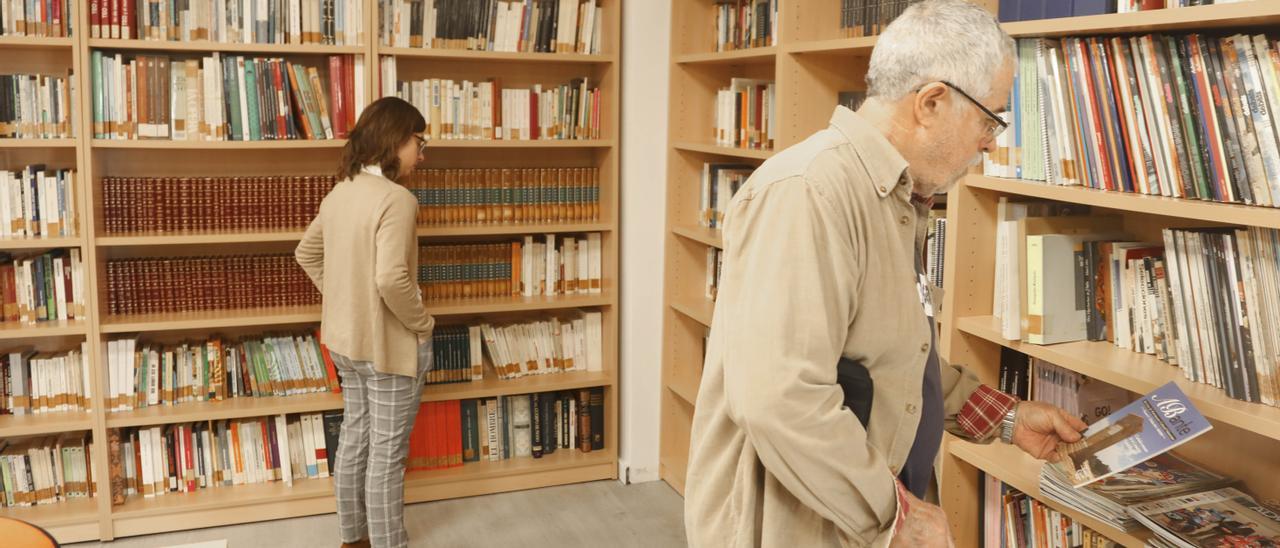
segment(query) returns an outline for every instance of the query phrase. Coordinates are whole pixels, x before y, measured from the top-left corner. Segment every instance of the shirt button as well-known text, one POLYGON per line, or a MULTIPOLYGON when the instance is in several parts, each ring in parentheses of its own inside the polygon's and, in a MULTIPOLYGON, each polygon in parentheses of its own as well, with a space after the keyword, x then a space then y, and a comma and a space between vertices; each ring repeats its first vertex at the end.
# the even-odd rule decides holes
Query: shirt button
POLYGON ((905 215, 903 215, 900 219, 900 224, 905 225, 909 224, 909 217, 905 215))
POLYGON ((910 403, 906 404, 906 409, 907 413, 911 414, 915 414, 917 409, 915 405, 910 403))
POLYGON ((929 344, 925 343, 921 345, 920 349, 922 353, 924 352, 928 352, 929 348, 929 344))
POLYGON ((885 186, 879 186, 878 189, 881 194, 888 192, 885 186))

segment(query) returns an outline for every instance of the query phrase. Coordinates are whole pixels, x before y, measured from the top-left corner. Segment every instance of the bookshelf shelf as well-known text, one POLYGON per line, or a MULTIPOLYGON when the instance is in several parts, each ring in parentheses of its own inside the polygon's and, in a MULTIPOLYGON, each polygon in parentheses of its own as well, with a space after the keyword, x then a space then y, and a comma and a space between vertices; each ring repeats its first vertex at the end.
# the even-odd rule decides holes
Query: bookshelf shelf
POLYGON ((1274 2, 1260 1, 1249 1, 1236 3, 1163 9, 1138 12, 1007 23, 1002 26, 1011 35, 1017 37, 1131 33, 1185 31, 1197 32, 1220 28, 1243 27, 1261 27, 1280 23, 1280 6, 1274 2))
POLYGON ((723 248, 722 238, 720 230, 694 225, 679 225, 672 228, 672 232, 681 237, 704 244, 711 247, 723 248))
POLYGON ((695 404, 699 387, 697 383, 697 379, 681 378, 683 379, 673 379, 668 382, 667 388, 674 394, 684 401, 691 405, 695 404))
POLYGON ((349 46, 310 44, 258 44, 228 43, 208 41, 178 41, 90 38, 88 46, 93 49, 128 50, 177 52, 193 52, 256 53, 278 55, 336 55, 340 54, 361 55, 366 54, 366 46, 358 45, 349 46))
POLYGON ((67 149, 76 147, 78 140, 71 138, 39 139, 6 139, 0 139, 0 150, 7 149, 67 149))
POLYGON ((704 298, 699 299, 691 299, 677 300, 671 303, 671 307, 678 312, 690 318, 707 327, 711 326, 714 313, 714 301, 704 298))
POLYGON ((529 148, 533 149, 552 148, 605 148, 614 147, 616 143, 613 139, 592 139, 532 140, 464 140, 439 139, 430 141, 428 145, 428 150, 435 148, 461 148, 522 149, 529 148))
POLYGON ((158 314, 105 317, 100 323, 100 331, 105 334, 221 328, 316 323, 320 322, 320 308, 317 306, 302 307, 197 312, 177 314, 158 314))
POLYGON ((869 56, 874 47, 877 40, 877 36, 868 36, 866 37, 857 37, 797 42, 787 45, 784 49, 787 53, 800 54, 826 54, 849 55, 869 56))
POLYGON ((287 140, 238 141, 152 140, 130 139, 92 139, 91 148, 99 149, 187 150, 266 150, 289 149, 337 149, 345 146, 346 139, 309 140, 305 139, 287 140))
POLYGON ((608 291, 598 294, 557 296, 544 296, 438 301, 429 301, 425 303, 428 311, 434 316, 442 316, 549 310, 572 308, 610 306, 614 305, 614 295, 608 291))
POLYGON ((89 330, 88 321, 50 321, 31 324, 12 322, 0 323, 0 340, 30 339, 35 338, 52 337, 83 336, 88 334, 89 330))
POLYGON ((1004 340, 1000 334, 999 321, 991 316, 957 318, 956 325, 957 330, 1015 350, 1139 394, 1146 393, 1170 381, 1176 382, 1206 417, 1252 431, 1275 440, 1280 440, 1280 408, 1231 399, 1223 390, 1211 386, 1186 380, 1178 366, 1168 364, 1150 356, 1115 347, 1111 342, 1075 342, 1044 346, 1004 340))
POLYGON ((422 401, 445 401, 461 399, 472 399, 566 390, 613 385, 613 377, 605 372, 576 372, 553 373, 506 380, 496 378, 490 369, 484 380, 471 382, 427 385, 424 389, 422 401))
POLYGON ((42 37, 20 36, 0 36, 0 48, 31 49, 69 49, 74 47, 77 43, 75 37, 42 37))
MULTIPOLYGON (((609 448, 602 450, 583 453, 579 451, 559 449, 554 453, 540 458, 516 458, 489 462, 487 461, 469 463, 464 466, 437 470, 411 472, 405 475, 406 493, 419 490, 423 488, 461 481, 489 480, 533 472, 544 472, 597 466, 611 463, 613 451, 609 448)), ((411 500, 417 497, 409 497, 408 502, 416 502, 424 499, 411 500)))
POLYGON ((109 236, 95 238, 95 244, 101 247, 130 247, 170 245, 195 245, 237 243, 258 243, 299 241, 303 235, 303 231, 280 231, 278 232, 243 233, 216 233, 194 234, 109 236))
POLYGON ((188 493, 169 493, 151 498, 136 496, 129 497, 124 504, 113 508, 112 513, 114 519, 125 519, 148 516, 161 516, 210 510, 221 508, 323 497, 332 498, 333 488, 331 478, 295 480, 292 486, 277 482, 208 488, 188 493))
POLYGON ((617 62, 615 56, 606 54, 550 53, 524 52, 506 52, 427 48, 406 48, 377 46, 377 55, 391 55, 404 58, 438 59, 447 60, 461 60, 477 62, 493 61, 510 62, 596 64, 605 64, 617 62))
POLYGON ((99 518, 97 497, 87 497, 68 500, 60 503, 27 507, 13 507, 0 509, 0 517, 16 519, 37 525, 49 532, 61 541, 74 542, 96 538, 99 518))
POLYGON ((764 47, 750 48, 727 51, 684 54, 675 56, 675 63, 680 64, 739 64, 762 63, 773 63, 779 49, 775 46, 764 47))
POLYGON ((87 411, 75 411, 54 413, 19 415, 0 415, 0 438, 52 434, 58 433, 90 430, 93 426, 93 415, 87 411))
POLYGON ((675 149, 679 150, 730 157, 762 160, 767 159, 774 154, 774 150, 761 150, 725 147, 702 143, 686 142, 677 142, 672 145, 675 149))
POLYGON ((58 248, 81 247, 84 245, 84 240, 79 237, 54 237, 50 238, 0 238, 0 250, 37 249, 49 249, 58 248))
POLYGON ((1145 530, 1125 532, 1110 526, 1073 509, 1041 497, 1039 487, 1039 472, 1043 463, 1027 455, 1015 446, 998 443, 980 445, 949 437, 946 445, 950 454, 1032 497, 1122 545, 1131 548, 1141 548, 1152 535, 1145 530))
POLYGON ((466 226, 462 225, 418 227, 417 236, 426 238, 467 236, 516 235, 554 233, 567 233, 608 232, 612 231, 613 225, 609 223, 597 222, 585 223, 548 223, 526 224, 482 225, 466 226))
POLYGON ((973 187, 1010 194, 1074 203, 1109 209, 1220 223, 1227 222, 1240 225, 1280 229, 1280 209, 1245 205, 1181 199, 1093 189, 1077 186, 1059 186, 1038 182, 974 175, 965 178, 966 185, 973 187))

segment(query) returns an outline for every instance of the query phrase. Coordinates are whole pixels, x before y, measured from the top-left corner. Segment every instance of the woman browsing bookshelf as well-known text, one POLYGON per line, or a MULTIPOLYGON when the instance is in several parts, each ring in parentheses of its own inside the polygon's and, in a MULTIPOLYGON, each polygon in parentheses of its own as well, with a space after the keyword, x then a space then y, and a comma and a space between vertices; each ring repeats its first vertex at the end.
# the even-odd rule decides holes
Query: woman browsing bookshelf
POLYGON ((404 473, 410 431, 417 413, 422 384, 432 364, 432 335, 434 320, 424 307, 413 275, 418 265, 416 230, 417 202, 412 193, 395 181, 410 173, 422 155, 426 122, 412 105, 398 98, 383 98, 368 106, 358 120, 344 149, 337 177, 341 181, 324 200, 296 250, 296 259, 322 293, 322 335, 342 378, 344 414, 334 474, 342 546, 402 547, 409 543, 403 520, 404 473))

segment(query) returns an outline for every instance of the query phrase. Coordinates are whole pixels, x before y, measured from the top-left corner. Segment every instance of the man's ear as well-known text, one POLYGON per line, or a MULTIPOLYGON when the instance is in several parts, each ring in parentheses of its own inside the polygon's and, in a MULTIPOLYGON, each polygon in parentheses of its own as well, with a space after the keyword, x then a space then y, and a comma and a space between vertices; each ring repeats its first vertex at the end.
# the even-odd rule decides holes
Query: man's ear
POLYGON ((913 111, 917 122, 920 126, 927 127, 937 123, 944 108, 943 101, 949 90, 944 84, 935 82, 926 85, 914 94, 913 111))

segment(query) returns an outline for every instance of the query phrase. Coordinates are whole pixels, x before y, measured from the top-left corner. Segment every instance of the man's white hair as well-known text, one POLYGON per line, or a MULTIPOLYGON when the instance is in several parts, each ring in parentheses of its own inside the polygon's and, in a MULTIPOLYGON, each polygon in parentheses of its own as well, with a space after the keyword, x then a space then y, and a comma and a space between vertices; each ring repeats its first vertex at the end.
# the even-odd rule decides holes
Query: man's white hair
POLYGON ((991 12, 964 0, 925 0, 909 7, 883 31, 877 40, 866 75, 867 95, 887 101, 894 101, 928 83, 945 80, 957 86, 975 98, 983 98, 991 92, 991 82, 995 73, 1014 54, 1014 42, 1001 28, 991 12))

